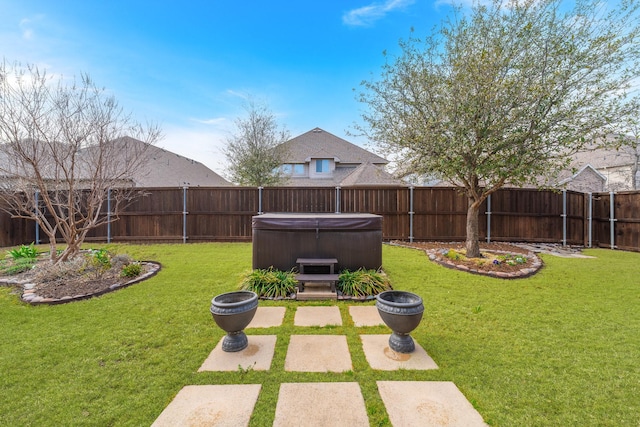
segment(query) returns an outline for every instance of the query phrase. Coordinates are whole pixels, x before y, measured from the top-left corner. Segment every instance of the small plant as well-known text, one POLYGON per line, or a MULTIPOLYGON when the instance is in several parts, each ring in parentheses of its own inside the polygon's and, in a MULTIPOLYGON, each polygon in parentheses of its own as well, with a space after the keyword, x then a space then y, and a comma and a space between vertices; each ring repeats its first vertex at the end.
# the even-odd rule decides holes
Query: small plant
POLYGON ((131 263, 127 265, 126 265, 122 268, 121 275, 122 277, 127 278, 131 278, 136 277, 140 275, 142 271, 142 266, 138 263, 131 263))
POLYGON ((375 270, 358 269, 360 270, 352 271, 345 270, 340 273, 337 288, 345 295, 356 297, 360 297, 376 295, 391 288, 387 278, 375 270))
POLYGON ((14 261, 21 259, 30 259, 34 260, 38 257, 38 253, 32 242, 30 245, 21 245, 19 248, 8 251, 7 253, 11 256, 14 261))
POLYGON ((19 258, 10 263, 3 263, 0 267, 0 271, 7 275, 13 275, 25 272, 31 270, 35 265, 35 259, 31 258, 19 258))
POLYGON ((95 271, 97 277, 101 276, 112 267, 111 262, 111 257, 109 253, 106 249, 99 249, 95 250, 89 250, 89 263, 93 271, 95 271))
POLYGON ((445 257, 450 259, 453 260, 460 260, 461 256, 461 254, 455 250, 453 249, 449 249, 444 255, 445 257))
POLYGON ((297 282, 295 275, 292 271, 280 271, 271 267, 267 269, 256 269, 246 275, 243 279, 241 285, 241 289, 253 291, 261 297, 273 298, 282 297, 286 297, 295 292, 297 282))

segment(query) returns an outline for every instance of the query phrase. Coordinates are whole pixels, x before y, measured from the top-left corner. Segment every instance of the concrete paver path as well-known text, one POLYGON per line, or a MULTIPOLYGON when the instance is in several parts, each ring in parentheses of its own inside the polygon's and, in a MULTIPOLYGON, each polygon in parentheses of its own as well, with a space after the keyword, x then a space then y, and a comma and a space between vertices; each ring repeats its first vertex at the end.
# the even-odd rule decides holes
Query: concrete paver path
MULTIPOLYGON (((412 381, 376 381, 377 387, 393 427, 414 426, 485 426, 483 419, 454 384, 450 382, 412 381)), ((288 426, 323 427, 330 426, 363 427, 370 426, 365 403, 358 382, 329 382, 325 383, 280 383, 274 426, 283 427, 288 426)), ((153 427, 172 426, 247 426, 261 390, 261 384, 215 385, 185 386, 154 422, 153 427)), ((345 335, 294 335, 290 336, 285 362, 285 371, 306 372, 345 372, 353 369, 350 353, 345 335)), ((269 370, 274 356, 277 335, 252 335, 248 333, 249 347, 241 352, 226 353, 221 350, 222 338, 198 371, 234 371, 240 369, 269 370)), ((422 370, 439 368, 417 341, 415 351, 409 355, 393 352, 388 345, 389 335, 360 334, 366 360, 373 370, 422 370)), ((298 307, 295 317, 299 326, 316 326, 327 321, 322 315, 329 317, 329 324, 343 324, 338 307, 298 307)), ((259 307, 251 327, 273 327, 281 324, 286 311, 284 307, 259 307)), ((382 323, 375 306, 351 306, 349 312, 356 327, 374 326, 382 323)))

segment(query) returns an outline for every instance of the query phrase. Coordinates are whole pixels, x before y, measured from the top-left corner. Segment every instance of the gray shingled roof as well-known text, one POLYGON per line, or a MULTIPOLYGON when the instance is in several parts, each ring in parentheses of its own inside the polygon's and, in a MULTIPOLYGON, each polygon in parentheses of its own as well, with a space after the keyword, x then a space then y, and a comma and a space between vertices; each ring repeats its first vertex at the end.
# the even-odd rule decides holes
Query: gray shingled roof
MULTIPOLYGON (((149 146, 147 156, 148 156, 147 167, 134 177, 135 185, 139 187, 179 187, 188 186, 193 187, 197 186, 210 187, 232 186, 232 184, 210 169, 201 163, 155 146, 149 146)), ((134 141, 140 144, 146 144, 143 142, 129 137, 130 141, 134 141)))
POLYGON ((402 180, 397 179, 387 172, 381 167, 368 162, 362 164, 358 167, 339 184, 346 187, 349 186, 372 185, 377 186, 407 186, 402 180))
MULTIPOLYGON (((613 167, 627 166, 633 164, 635 160, 635 149, 631 145, 632 141, 631 137, 627 137, 629 140, 629 145, 622 146, 618 149, 612 148, 611 149, 599 148, 595 145, 588 147, 584 150, 575 154, 572 164, 573 168, 578 168, 588 164, 597 169, 601 169, 613 167)), ((611 142, 615 137, 614 135, 607 138, 611 142)))
POLYGON ((291 139, 281 145, 286 154, 286 163, 304 163, 313 158, 336 158, 339 163, 345 164, 353 164, 370 163, 383 165, 388 163, 387 160, 360 147, 319 128, 315 128, 305 133, 291 139))

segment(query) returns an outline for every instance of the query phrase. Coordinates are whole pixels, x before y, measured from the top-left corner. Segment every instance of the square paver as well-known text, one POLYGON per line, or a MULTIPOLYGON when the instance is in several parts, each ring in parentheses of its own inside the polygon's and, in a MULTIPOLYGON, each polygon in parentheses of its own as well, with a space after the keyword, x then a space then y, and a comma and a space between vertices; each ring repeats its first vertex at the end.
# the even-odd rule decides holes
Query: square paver
POLYGON ((248 426, 256 402, 261 388, 261 384, 245 384, 243 385, 192 385, 183 387, 176 396, 153 423, 151 427, 200 426, 248 426))
POLYGON ((349 312, 356 327, 375 326, 384 325, 383 321, 379 314, 378 310, 376 306, 348 306, 349 312))
POLYGON ((372 369, 381 370, 397 370, 401 369, 416 370, 424 370, 439 369, 433 360, 419 344, 418 342, 414 340, 416 349, 410 354, 398 353, 390 349, 388 342, 390 335, 388 335, 361 335, 364 353, 367 360, 372 369))
POLYGON ((265 328, 281 326, 286 312, 286 307, 258 307, 254 317, 246 329, 251 328, 265 328))
POLYGON ((317 307, 311 306, 305 307, 297 307, 294 319, 294 326, 319 326, 338 325, 342 325, 342 319, 338 306, 319 306, 317 307))
POLYGON ((289 344, 285 361, 285 371, 312 372, 342 372, 352 370, 352 365, 346 337, 341 335, 291 335, 289 344))
POLYGON ((237 371, 239 367, 243 369, 264 370, 270 369, 271 364, 275 350, 277 336, 273 335, 248 335, 248 347, 242 351, 236 352, 226 352, 222 350, 222 342, 223 336, 198 371, 237 371))
POLYGON ((358 383, 344 382, 334 383, 282 383, 280 388, 273 426, 282 427, 296 427, 300 426, 311 427, 344 426, 353 427, 369 427, 369 422, 363 397, 358 383))
POLYGON ((429 427, 433 426, 464 427, 486 426, 481 416, 466 398, 452 382, 377 381, 377 386, 393 427, 409 427, 420 426, 429 427))

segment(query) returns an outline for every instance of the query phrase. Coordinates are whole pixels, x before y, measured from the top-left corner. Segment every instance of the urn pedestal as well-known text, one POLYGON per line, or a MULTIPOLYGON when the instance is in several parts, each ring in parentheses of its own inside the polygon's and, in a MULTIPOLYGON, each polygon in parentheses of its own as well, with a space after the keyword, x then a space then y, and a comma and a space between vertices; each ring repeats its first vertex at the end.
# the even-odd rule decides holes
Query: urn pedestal
POLYGON ((393 332, 389 339, 389 347, 394 351, 401 353, 412 353, 415 349, 415 344, 412 338, 409 334, 418 326, 422 318, 424 310, 422 299, 417 295, 410 292, 393 290, 383 292, 376 296, 376 306, 381 317, 384 322, 393 332))
POLYGON ((248 340, 246 335, 243 330, 252 320, 256 312, 258 305, 258 298, 257 294, 251 291, 236 291, 218 295, 212 299, 210 311, 216 324, 227 333, 222 342, 222 350, 226 352, 237 352, 245 349, 248 345, 248 340))

